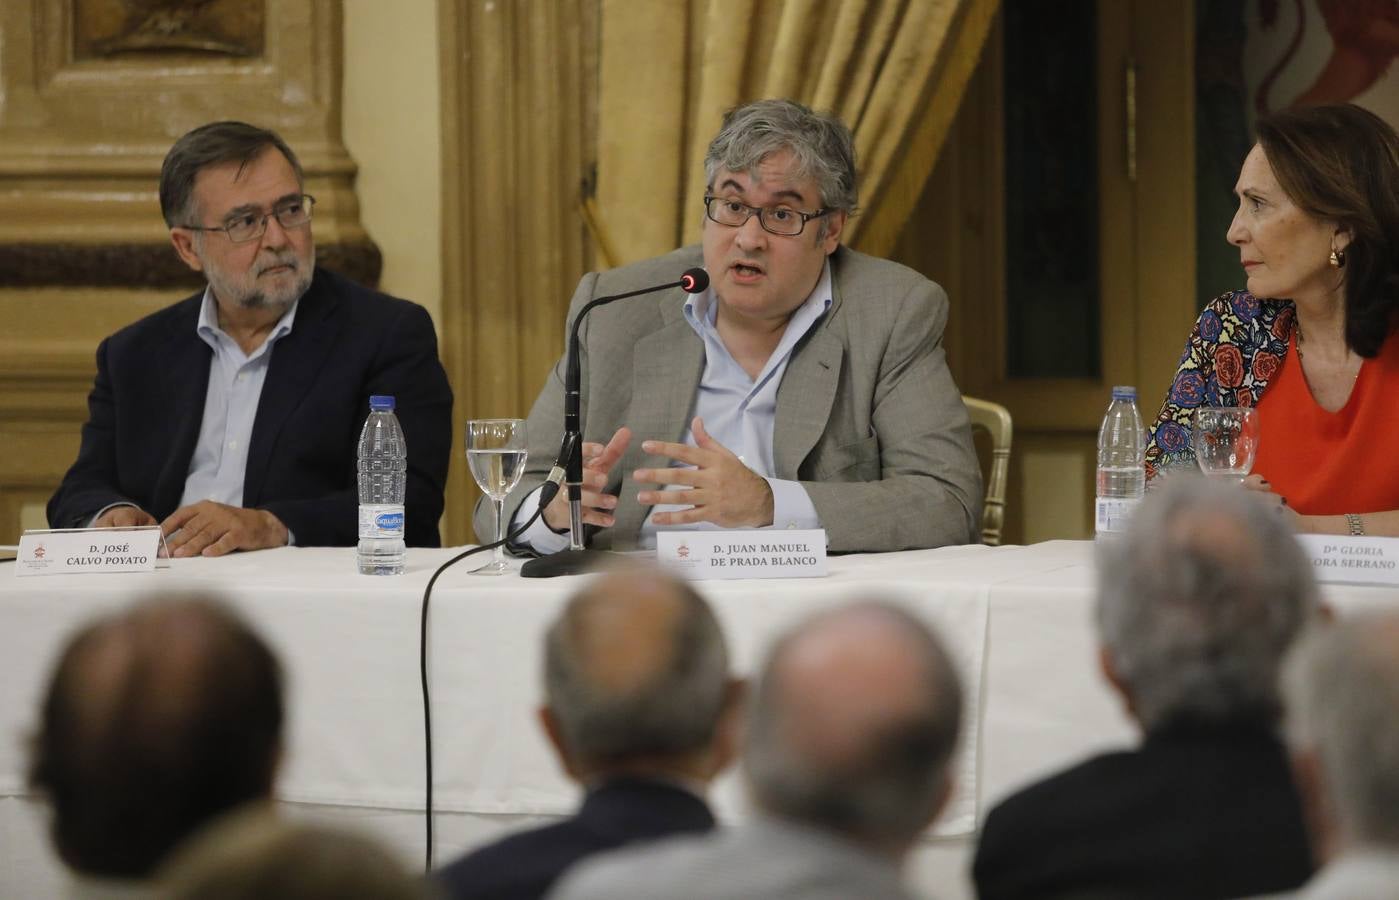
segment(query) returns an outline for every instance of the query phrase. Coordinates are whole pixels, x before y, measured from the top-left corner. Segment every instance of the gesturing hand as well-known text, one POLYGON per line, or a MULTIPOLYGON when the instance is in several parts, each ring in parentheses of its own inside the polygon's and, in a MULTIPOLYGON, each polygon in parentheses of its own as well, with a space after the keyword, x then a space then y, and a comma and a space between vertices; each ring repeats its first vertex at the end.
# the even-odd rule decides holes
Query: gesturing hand
POLYGON ((240 508, 206 500, 175 510, 161 525, 172 557, 220 556, 235 550, 249 550, 285 546, 288 538, 287 528, 275 515, 265 510, 240 508))
POLYGON ((641 445, 645 453, 672 458, 695 468, 676 468, 638 469, 635 474, 635 481, 663 485, 682 485, 680 490, 645 490, 638 493, 638 501, 648 505, 663 504, 691 505, 689 509, 654 513, 652 520, 657 526, 707 522, 723 527, 760 527, 773 524, 774 504, 771 488, 767 481, 747 467, 735 454, 707 433, 700 418, 692 420, 692 430, 697 447, 679 443, 648 440, 641 445))
MULTIPOLYGON (((582 478, 582 522, 607 528, 615 522, 612 512, 616 506, 618 497, 604 492, 610 471, 623 454, 631 438, 631 431, 624 426, 617 430, 605 446, 594 442, 584 442, 582 449, 584 463, 582 478)), ((567 488, 559 491, 542 514, 546 524, 555 531, 565 531, 571 526, 567 488)))

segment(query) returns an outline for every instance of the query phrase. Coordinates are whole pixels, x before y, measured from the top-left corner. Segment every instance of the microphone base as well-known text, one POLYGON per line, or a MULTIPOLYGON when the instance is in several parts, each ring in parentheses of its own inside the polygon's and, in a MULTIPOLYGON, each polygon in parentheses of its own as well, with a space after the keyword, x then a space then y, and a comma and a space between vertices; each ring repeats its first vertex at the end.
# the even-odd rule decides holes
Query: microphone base
POLYGON ((520 573, 523 578, 545 578, 592 573, 608 567, 616 562, 616 556, 610 552, 587 549, 578 550, 568 549, 531 560, 523 564, 520 573))

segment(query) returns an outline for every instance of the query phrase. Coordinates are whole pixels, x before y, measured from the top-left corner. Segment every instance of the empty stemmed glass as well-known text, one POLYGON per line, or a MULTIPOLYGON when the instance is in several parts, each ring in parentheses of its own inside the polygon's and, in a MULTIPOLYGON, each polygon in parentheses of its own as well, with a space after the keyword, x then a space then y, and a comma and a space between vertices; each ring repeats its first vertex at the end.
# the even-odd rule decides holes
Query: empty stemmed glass
MULTIPOLYGON (((469 468, 478 486, 493 502, 496 526, 496 543, 504 540, 506 530, 503 515, 505 498, 519 481, 524 470, 527 456, 524 420, 519 419, 477 419, 466 423, 466 445, 469 468)), ((476 575, 501 575, 511 571, 502 545, 495 548, 492 561, 472 571, 476 575)))
POLYGON ((1192 437, 1197 463, 1206 475, 1241 481, 1250 473, 1256 456, 1259 440, 1259 427, 1256 409, 1243 407, 1202 407, 1195 411, 1192 437))

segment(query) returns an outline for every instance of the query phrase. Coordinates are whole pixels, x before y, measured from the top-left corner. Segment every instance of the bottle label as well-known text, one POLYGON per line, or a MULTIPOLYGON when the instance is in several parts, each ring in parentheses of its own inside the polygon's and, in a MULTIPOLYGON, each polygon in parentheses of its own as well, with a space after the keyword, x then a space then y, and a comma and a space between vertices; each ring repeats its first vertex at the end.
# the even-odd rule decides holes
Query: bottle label
POLYGON ((360 504, 359 509, 359 522, 358 535, 360 539, 401 539, 404 535, 404 506, 400 504, 360 504))
POLYGON ((1097 497, 1096 502, 1095 529, 1096 533, 1117 533, 1125 531, 1127 522, 1136 506, 1140 501, 1134 498, 1117 498, 1097 497))

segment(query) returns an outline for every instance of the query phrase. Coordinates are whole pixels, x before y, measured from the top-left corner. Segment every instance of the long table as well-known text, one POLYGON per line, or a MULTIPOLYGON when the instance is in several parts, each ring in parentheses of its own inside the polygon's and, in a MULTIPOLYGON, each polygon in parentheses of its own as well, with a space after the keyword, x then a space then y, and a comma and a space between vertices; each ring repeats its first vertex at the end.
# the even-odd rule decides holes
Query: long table
MULTIPOLYGON (((56 895, 65 876, 46 845, 46 811, 26 788, 24 738, 33 731, 39 698, 64 637, 92 615, 158 594, 203 592, 222 598, 252 622, 278 652, 288 673, 288 752, 278 784, 278 798, 293 814, 368 829, 416 864, 423 857, 423 730, 419 674, 419 612, 423 589, 433 570, 458 550, 409 550, 406 575, 392 579, 359 576, 351 549, 290 548, 211 559, 174 560, 169 568, 145 575, 22 577, 0 570, 0 896, 56 895)), ((966 686, 968 718, 958 769, 958 792, 909 865, 914 883, 941 898, 971 897, 967 873, 977 825, 997 798, 1088 753, 1133 742, 1134 731, 1098 675, 1091 618, 1092 544, 1060 541, 1025 547, 966 547, 832 558, 825 579, 706 581, 698 586, 716 608, 740 673, 751 673, 775 634, 815 609, 857 597, 882 597, 904 604, 938 628, 952 647, 966 686)), ((577 791, 560 773, 533 718, 539 701, 541 636, 581 577, 544 580, 469 575, 470 558, 438 579, 430 610, 429 674, 433 703, 436 855, 445 862, 468 847, 541 818, 565 814, 577 803, 577 791)), ((734 821, 746 813, 738 781, 731 773, 717 783, 712 797, 722 819, 734 821)), ((1341 607, 1389 603, 1390 591, 1355 587, 1327 591, 1341 607)))

